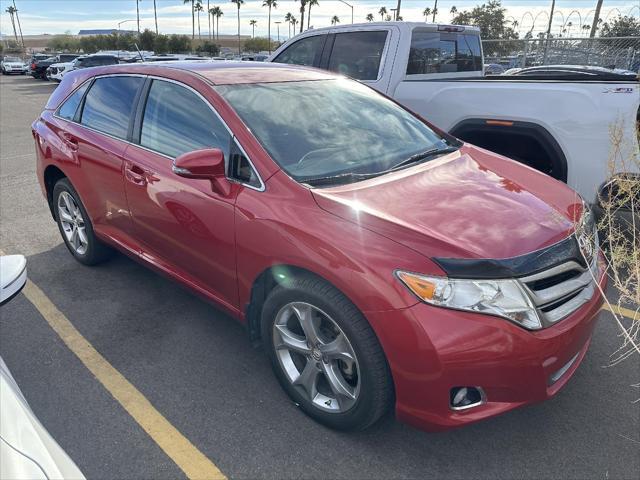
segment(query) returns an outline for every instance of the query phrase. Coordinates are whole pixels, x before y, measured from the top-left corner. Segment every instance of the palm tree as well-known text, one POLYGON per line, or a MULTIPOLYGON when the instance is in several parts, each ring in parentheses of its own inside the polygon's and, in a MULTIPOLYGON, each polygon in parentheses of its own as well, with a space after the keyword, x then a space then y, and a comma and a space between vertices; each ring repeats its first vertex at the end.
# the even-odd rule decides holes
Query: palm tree
POLYGON ((455 5, 451 7, 450 12, 451 15, 454 16, 456 15, 458 11, 456 6, 455 5))
POLYGON ((427 7, 426 7, 422 13, 425 17, 425 21, 428 21, 428 18, 431 14, 431 8, 427 7))
POLYGON ((316 6, 320 5, 319 4, 318 0, 307 0, 308 9, 307 26, 308 29, 311 28, 310 18, 311 12, 311 7, 315 5, 316 6))
POLYGON ((213 16, 215 17, 216 23, 216 40, 219 40, 219 18, 224 15, 224 14, 219 6, 215 6, 212 8, 213 12, 213 16))
POLYGON ((255 38, 255 27, 257 24, 257 20, 253 19, 249 21, 250 26, 252 26, 252 38, 255 38))
POLYGON ((140 33, 140 23, 139 8, 139 4, 140 0, 136 0, 136 4, 137 22, 137 28, 138 36, 140 33))
POLYGON ((212 41, 214 37, 215 39, 215 7, 216 9, 215 5, 214 7, 208 9, 209 19, 210 23, 213 27, 211 36, 210 37, 212 41))
POLYGON ((238 54, 242 53, 241 52, 240 30, 240 9, 242 4, 244 4, 244 0, 231 0, 231 3, 233 3, 237 5, 237 17, 238 31, 237 35, 238 39, 238 54))
POLYGON ((207 8, 208 26, 208 33, 209 41, 213 40, 212 39, 211 26, 211 14, 210 9, 211 11, 210 4, 210 0, 207 0, 207 8))
POLYGON ((334 15, 331 20, 331 24, 334 25, 335 25, 341 22, 338 16, 334 15))
MULTIPOLYGON (((292 37, 291 36, 291 25, 293 16, 289 11, 284 17, 285 22, 287 22, 288 26, 288 38, 292 37)), ((295 34, 295 29, 294 32, 295 34)))
POLYGON ((195 15, 194 4, 194 0, 183 0, 183 4, 190 4, 191 6, 192 20, 192 39, 195 39, 195 15))
POLYGON ((291 20, 291 23, 293 27, 293 32, 295 36, 295 31, 298 21, 294 15, 291 20))
POLYGON ((432 23, 435 23, 435 18, 438 12, 438 10, 437 6, 438 0, 434 0, 434 6, 432 12, 433 15, 432 19, 432 23))
POLYGON ((373 14, 369 13, 368 15, 367 13, 366 19, 368 22, 372 22, 374 21, 374 17, 373 14))
POLYGON ((378 14, 382 15, 381 16, 381 21, 384 21, 384 16, 388 13, 386 7, 385 8, 384 6, 379 9, 378 14))
POLYGON ((157 13, 156 0, 153 0, 154 16, 155 21, 155 25, 156 35, 158 35, 158 30, 157 13))
POLYGON ((300 0, 301 5, 300 10, 301 16, 300 25, 300 33, 302 33, 304 28, 305 6, 306 7, 307 0, 300 0))
POLYGON ((194 8, 197 13, 198 27, 199 40, 201 40, 201 36, 200 19, 200 12, 204 11, 204 9, 202 5, 199 0, 195 3, 194 8))
POLYGON ((269 49, 269 53, 271 53, 271 36, 270 32, 271 18, 271 9, 273 8, 277 8, 277 1, 275 0, 264 0, 262 7, 267 6, 268 8, 268 33, 269 49))
POLYGON ((15 36, 16 43, 18 43, 18 37, 15 24, 14 14, 15 14, 17 10, 14 6, 9 6, 6 10, 7 13, 9 13, 14 33, 14 38, 15 36))
POLYGON ((572 25, 573 25, 571 21, 570 20, 567 24, 568 30, 568 35, 566 35, 570 37, 570 33, 572 25))

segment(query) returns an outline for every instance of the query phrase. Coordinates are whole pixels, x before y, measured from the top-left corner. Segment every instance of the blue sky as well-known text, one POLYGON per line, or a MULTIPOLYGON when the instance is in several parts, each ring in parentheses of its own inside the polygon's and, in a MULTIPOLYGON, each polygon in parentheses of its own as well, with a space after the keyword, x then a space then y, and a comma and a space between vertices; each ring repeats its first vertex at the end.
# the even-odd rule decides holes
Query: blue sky
MULTIPOLYGON (((24 34, 61 33, 88 28, 116 28, 118 22, 136 18, 135 0, 15 0, 19 13, 24 34)), ((517 20, 523 33, 531 28, 533 17, 538 15, 533 32, 542 31, 546 25, 546 15, 540 12, 549 10, 552 0, 502 0, 509 17, 517 20)), ((159 31, 166 33, 191 33, 190 7, 179 0, 157 0, 159 31)), ((563 23, 571 21, 575 32, 579 29, 580 20, 591 23, 596 0, 556 0, 556 10, 561 13, 554 15, 554 28, 560 29, 563 23)), ((319 0, 319 6, 312 8, 311 26, 317 27, 328 26, 332 16, 337 14, 342 24, 351 22, 351 9, 337 0, 319 0)), ((241 9, 241 30, 243 34, 251 34, 250 19, 257 19, 256 35, 267 35, 267 9, 261 6, 263 1, 246 0, 241 9)), ((640 0, 605 0, 601 16, 613 17, 619 13, 640 16, 640 0)), ((363 21, 368 13, 373 13, 378 20, 377 12, 381 6, 395 8, 396 0, 346 0, 354 5, 355 22, 363 21)), ((224 14, 220 22, 221 33, 234 34, 237 28, 236 7, 230 1, 210 0, 211 7, 215 4, 222 7, 224 14)), ((421 14, 425 7, 433 7, 434 0, 402 0, 402 15, 405 20, 425 21, 421 14)), ((476 0, 438 0, 439 14, 435 21, 447 22, 451 19, 450 10, 454 4, 460 11, 483 2, 476 0)), ((282 21, 285 14, 290 11, 299 19, 299 3, 291 0, 278 1, 278 8, 272 12, 272 21, 282 21)), ((141 28, 154 28, 153 13, 153 0, 140 0, 141 28)), ((11 34, 10 20, 5 10, 11 4, 11 0, 1 0, 0 30, 4 35, 11 34)), ((207 17, 201 13, 201 26, 203 37, 208 30, 207 17)), ((133 21, 121 24, 123 29, 135 29, 137 24, 133 21)), ((283 22, 280 26, 281 38, 287 37, 287 25, 283 22)), ((276 26, 272 24, 272 35, 276 37, 276 26)), ((206 9, 207 0, 201 0, 206 9)))

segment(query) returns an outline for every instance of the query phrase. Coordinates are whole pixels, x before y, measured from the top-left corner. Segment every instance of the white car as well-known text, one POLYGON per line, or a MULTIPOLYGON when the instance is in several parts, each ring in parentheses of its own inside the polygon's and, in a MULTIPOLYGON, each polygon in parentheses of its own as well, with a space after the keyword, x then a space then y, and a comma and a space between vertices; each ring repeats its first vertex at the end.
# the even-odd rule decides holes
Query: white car
POLYGON ((77 59, 71 62, 65 62, 57 63, 53 64, 47 68, 46 75, 49 80, 54 81, 61 82, 64 75, 70 71, 74 70, 75 68, 74 66, 77 59))
POLYGON ((26 74, 28 67, 26 63, 21 59, 17 57, 7 57, 9 56, 3 58, 2 62, 0 63, 0 67, 3 75, 16 74, 26 74))
MULTIPOLYGON (((81 479, 85 478, 77 466, 47 431, 34 414, 4 361, 0 357, 0 479, 9 479, 16 480, 81 479)), ((27 280, 26 259, 21 255, 0 256, 0 304, 5 304, 21 291, 27 280)))
POLYGON ((306 65, 327 69, 354 78, 387 95, 456 137, 526 164, 568 184, 591 203, 595 203, 600 189, 610 180, 609 157, 619 147, 618 158, 632 159, 639 151, 635 121, 640 112, 640 85, 636 79, 614 78, 589 80, 563 77, 503 75, 483 76, 483 53, 479 27, 411 22, 372 22, 309 30, 287 41, 267 61, 306 65), (612 143, 617 138, 622 139, 619 145, 612 143), (615 126, 617 134, 610 134, 615 126))

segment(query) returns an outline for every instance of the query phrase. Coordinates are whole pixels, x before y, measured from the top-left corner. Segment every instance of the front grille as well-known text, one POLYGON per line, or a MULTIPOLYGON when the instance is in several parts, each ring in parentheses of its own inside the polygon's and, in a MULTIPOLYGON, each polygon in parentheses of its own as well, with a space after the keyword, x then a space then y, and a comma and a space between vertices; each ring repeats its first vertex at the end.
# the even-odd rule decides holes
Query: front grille
POLYGON ((593 254, 588 267, 581 266, 577 261, 571 260, 538 273, 524 277, 519 278, 535 305, 545 326, 549 326, 565 318, 589 301, 595 292, 596 287, 594 279, 598 277, 597 264, 597 258, 598 245, 597 234, 592 237, 593 247, 593 254))
POLYGON ((56 67, 50 67, 50 70, 51 74, 57 74, 58 72, 58 68, 56 67))

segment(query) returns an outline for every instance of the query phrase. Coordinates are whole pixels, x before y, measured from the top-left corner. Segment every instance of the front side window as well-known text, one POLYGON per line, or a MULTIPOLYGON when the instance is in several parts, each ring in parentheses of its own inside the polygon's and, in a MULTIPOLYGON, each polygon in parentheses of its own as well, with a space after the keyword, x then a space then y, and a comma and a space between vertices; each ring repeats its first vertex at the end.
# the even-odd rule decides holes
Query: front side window
POLYGON ((71 95, 60 107, 57 113, 58 116, 67 120, 71 121, 75 120, 76 114, 77 111, 83 96, 88 87, 90 82, 86 82, 71 95))
POLYGON ((419 74, 448 73, 475 71, 482 71, 482 58, 479 37, 475 35, 471 35, 462 33, 436 32, 421 28, 417 28, 413 30, 406 75, 419 74))
POLYGON ((211 109, 198 95, 186 88, 171 82, 154 80, 151 86, 144 111, 139 145, 174 158, 184 153, 207 148, 220 148, 228 159, 231 137, 227 129, 211 109))
POLYGON ((298 40, 286 49, 275 58, 273 62, 281 63, 311 66, 315 65, 320 56, 323 45, 326 37, 322 35, 315 35, 298 40))
POLYGON ((115 76, 113 77, 105 77, 96 79, 86 95, 81 117, 81 124, 121 139, 127 139, 129 123, 133 112, 136 95, 144 80, 143 77, 115 76))
POLYGON ((378 76, 380 64, 387 36, 387 31, 366 31, 361 32, 356 32, 340 33, 336 34, 329 63, 329 70, 360 80, 376 80, 378 76))
POLYGON ((347 176, 351 174, 377 174, 393 167, 416 154, 444 146, 445 141, 424 123, 406 110, 368 87, 348 79, 217 86, 216 90, 228 101, 277 164, 292 177, 300 182, 331 176, 347 176))

